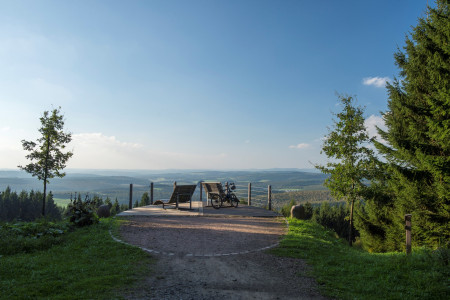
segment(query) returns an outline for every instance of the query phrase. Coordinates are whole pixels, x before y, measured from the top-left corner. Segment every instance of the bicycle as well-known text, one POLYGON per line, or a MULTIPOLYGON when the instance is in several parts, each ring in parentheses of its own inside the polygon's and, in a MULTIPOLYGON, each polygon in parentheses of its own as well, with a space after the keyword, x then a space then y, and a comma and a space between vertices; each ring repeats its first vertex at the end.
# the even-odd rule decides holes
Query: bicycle
POLYGON ((233 191, 237 188, 233 182, 229 183, 228 182, 225 184, 225 188, 226 186, 225 193, 222 188, 220 188, 219 193, 212 193, 211 196, 211 205, 216 209, 218 209, 224 205, 222 204, 226 202, 228 203, 233 207, 238 207, 239 201, 239 200, 233 191))

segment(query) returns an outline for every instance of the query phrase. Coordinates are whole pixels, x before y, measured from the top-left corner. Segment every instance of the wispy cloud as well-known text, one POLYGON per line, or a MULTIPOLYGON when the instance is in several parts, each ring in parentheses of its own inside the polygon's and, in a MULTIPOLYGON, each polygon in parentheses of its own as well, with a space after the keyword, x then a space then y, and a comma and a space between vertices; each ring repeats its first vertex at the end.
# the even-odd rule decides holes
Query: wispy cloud
POLYGON ((134 148, 134 149, 143 147, 142 145, 135 143, 120 142, 115 136, 106 136, 101 133, 82 133, 73 135, 73 140, 76 144, 80 146, 90 146, 88 147, 97 146, 101 146, 106 148, 110 148, 111 150, 126 149, 134 148))
POLYGON ((299 143, 301 144, 294 145, 290 145, 289 148, 292 149, 306 149, 311 147, 311 145, 306 143, 299 143))
POLYGON ((387 81, 388 82, 392 80, 388 77, 367 77, 362 79, 364 80, 362 81, 364 85, 373 86, 380 88, 386 87, 385 86, 387 81))
POLYGON ((228 164, 230 160, 230 156, 226 153, 218 153, 205 155, 196 153, 168 152, 152 149, 142 144, 122 141, 114 136, 108 136, 101 133, 81 133, 72 135, 73 139, 69 149, 73 148, 74 154, 73 158, 68 163, 68 168, 84 168, 107 169, 115 168, 122 169, 162 169, 173 168, 180 169, 207 168, 208 165, 217 165, 222 168, 228 164))

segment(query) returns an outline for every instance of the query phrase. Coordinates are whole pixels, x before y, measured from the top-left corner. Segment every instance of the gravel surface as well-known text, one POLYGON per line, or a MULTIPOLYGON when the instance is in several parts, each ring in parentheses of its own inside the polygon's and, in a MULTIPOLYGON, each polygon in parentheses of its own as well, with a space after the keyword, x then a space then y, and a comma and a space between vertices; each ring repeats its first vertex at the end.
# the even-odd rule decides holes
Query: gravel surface
POLYGON ((129 299, 327 299, 318 294, 316 280, 307 276, 308 267, 303 260, 279 257, 266 253, 263 249, 275 246, 287 229, 284 219, 278 218, 220 217, 128 217, 129 222, 120 228, 121 239, 128 243, 152 250, 157 260, 156 265, 152 265, 148 275, 140 284, 139 288, 128 291, 125 297, 129 299))

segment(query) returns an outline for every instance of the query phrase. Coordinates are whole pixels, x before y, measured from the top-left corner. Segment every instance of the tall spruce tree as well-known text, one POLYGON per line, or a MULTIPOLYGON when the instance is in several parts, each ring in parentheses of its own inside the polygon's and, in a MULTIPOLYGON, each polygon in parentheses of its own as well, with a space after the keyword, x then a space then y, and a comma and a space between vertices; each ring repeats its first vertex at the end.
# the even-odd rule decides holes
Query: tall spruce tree
POLYGON ((325 184, 330 190, 333 197, 339 200, 344 198, 350 206, 348 245, 352 245, 353 237, 353 212, 355 202, 360 199, 366 188, 364 182, 370 175, 371 165, 373 162, 373 151, 366 146, 371 141, 365 128, 363 115, 364 109, 359 106, 355 107, 355 100, 350 96, 339 96, 343 108, 341 112, 336 114, 337 120, 334 120, 334 124, 333 128, 325 138, 324 144, 322 150, 331 160, 324 166, 318 165, 314 166, 323 172, 331 176, 325 180, 325 184))
POLYGON ((45 216, 46 212, 45 204, 46 202, 46 189, 50 179, 55 177, 64 177, 66 173, 59 172, 65 168, 67 160, 74 154, 71 152, 61 152, 71 140, 71 134, 63 132, 64 126, 64 121, 60 109, 55 109, 50 113, 46 110, 40 119, 41 127, 39 130, 41 137, 37 139, 37 142, 22 140, 22 145, 25 150, 31 152, 25 157, 32 162, 24 166, 17 166, 34 176, 43 181, 44 188, 42 202, 42 215, 45 216))
POLYGON ((387 130, 379 130, 380 135, 387 143, 375 142, 376 147, 385 159, 386 181, 385 186, 388 197, 374 198, 373 202, 368 202, 365 209, 372 210, 376 207, 390 207, 389 213, 385 214, 386 221, 375 220, 379 224, 373 224, 384 232, 384 239, 392 238, 390 244, 385 245, 386 250, 402 248, 404 227, 403 219, 405 214, 412 214, 412 232, 414 244, 435 247, 449 242, 450 232, 450 215, 449 211, 450 185, 450 10, 448 1, 438 0, 434 9, 429 6, 426 18, 419 19, 418 24, 407 39, 404 51, 398 50, 394 57, 397 65, 400 69, 399 78, 387 86, 389 94, 388 109, 383 115, 387 130), (396 233, 396 237, 389 237, 389 233, 396 233))

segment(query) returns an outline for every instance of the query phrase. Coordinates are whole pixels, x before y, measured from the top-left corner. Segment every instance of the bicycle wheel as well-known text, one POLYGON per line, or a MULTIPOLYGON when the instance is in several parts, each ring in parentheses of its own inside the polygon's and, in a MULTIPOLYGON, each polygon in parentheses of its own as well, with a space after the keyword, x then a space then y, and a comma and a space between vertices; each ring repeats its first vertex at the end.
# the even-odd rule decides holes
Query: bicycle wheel
POLYGON ((236 207, 238 207, 239 201, 239 200, 235 194, 231 194, 231 197, 230 202, 231 206, 236 207))
POLYGON ((222 200, 220 196, 221 195, 212 195, 211 199, 211 203, 213 207, 213 208, 218 209, 220 208, 222 204, 222 200))

